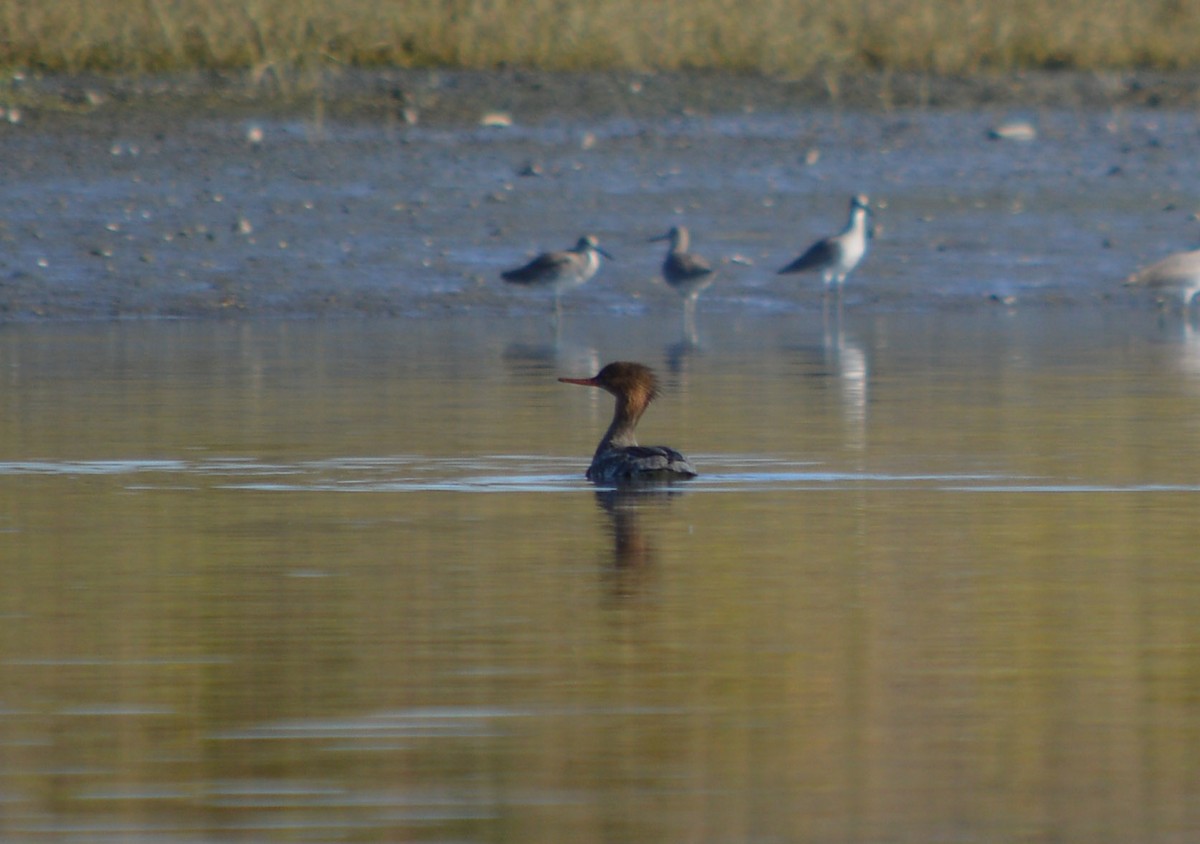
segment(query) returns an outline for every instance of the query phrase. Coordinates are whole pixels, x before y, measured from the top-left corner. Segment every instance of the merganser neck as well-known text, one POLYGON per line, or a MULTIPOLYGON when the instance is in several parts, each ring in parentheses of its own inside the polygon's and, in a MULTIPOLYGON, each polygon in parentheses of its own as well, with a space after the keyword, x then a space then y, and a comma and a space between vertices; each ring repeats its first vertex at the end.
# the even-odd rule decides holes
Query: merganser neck
POLYGON ((595 451, 597 456, 613 448, 625 448, 637 446, 636 433, 636 426, 649 403, 649 397, 640 392, 616 393, 613 419, 595 451))

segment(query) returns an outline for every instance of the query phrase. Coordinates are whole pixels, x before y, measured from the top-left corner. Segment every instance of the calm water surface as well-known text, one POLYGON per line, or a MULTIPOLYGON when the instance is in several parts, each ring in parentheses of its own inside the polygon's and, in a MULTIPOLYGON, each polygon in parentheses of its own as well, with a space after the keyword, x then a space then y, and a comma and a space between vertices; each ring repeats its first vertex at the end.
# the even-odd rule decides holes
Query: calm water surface
POLYGON ((569 315, 557 332, 536 317, 5 327, 0 342, 0 839, 11 841, 328 841, 1193 842, 1200 836, 1200 521, 1200 336, 1147 310, 1070 307, 1007 312, 750 315, 704 310, 694 338, 682 335, 676 313, 569 315), (692 456, 703 476, 668 493, 627 495, 593 489, 581 475, 612 408, 606 395, 556 383, 619 356, 647 361, 662 373, 666 394, 642 422, 643 442, 668 442, 692 456))

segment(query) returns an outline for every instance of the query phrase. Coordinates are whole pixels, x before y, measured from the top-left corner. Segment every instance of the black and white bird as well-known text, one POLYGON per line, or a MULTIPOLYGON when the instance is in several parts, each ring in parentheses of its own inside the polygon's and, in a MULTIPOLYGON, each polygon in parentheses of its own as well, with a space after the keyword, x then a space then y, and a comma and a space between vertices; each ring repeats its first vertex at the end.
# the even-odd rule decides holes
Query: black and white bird
POLYGON ((599 247, 597 239, 591 235, 582 236, 573 249, 542 253, 523 266, 503 272, 501 276, 507 282, 528 287, 553 290, 555 298, 555 315, 561 314, 560 298, 563 291, 578 287, 593 277, 599 268, 601 255, 611 259, 611 255, 599 247))
POLYGON ((833 285, 841 285, 845 279, 865 257, 871 232, 869 219, 871 214, 868 197, 860 194, 851 199, 847 226, 841 233, 817 241, 798 258, 778 271, 779 275, 809 271, 820 271, 827 288, 833 285))

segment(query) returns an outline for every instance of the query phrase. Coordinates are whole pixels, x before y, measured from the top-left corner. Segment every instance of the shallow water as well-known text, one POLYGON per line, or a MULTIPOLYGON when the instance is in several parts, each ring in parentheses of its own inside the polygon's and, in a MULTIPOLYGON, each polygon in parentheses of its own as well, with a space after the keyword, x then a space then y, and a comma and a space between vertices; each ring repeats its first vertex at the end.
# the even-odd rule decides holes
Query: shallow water
POLYGON ((614 256, 594 282, 568 295, 566 305, 586 312, 647 313, 673 305, 671 292, 654 283, 663 248, 645 241, 679 222, 692 228, 694 250, 718 263, 721 278, 704 296, 711 307, 774 313, 820 308, 818 287, 811 279, 773 276, 808 244, 842 226, 851 194, 867 192, 875 203, 877 235, 867 265, 847 283, 847 303, 887 309, 972 308, 992 298, 1033 306, 1129 299, 1118 282, 1141 264, 1194 244, 1200 166, 1192 152, 1200 121, 1192 111, 1046 108, 1025 115, 1039 131, 1029 143, 989 141, 987 131, 1012 115, 1006 110, 947 111, 904 109, 870 112, 805 107, 790 113, 761 112, 749 101, 741 114, 712 114, 691 110, 649 118, 544 119, 503 128, 291 119, 155 116, 152 106, 111 120, 81 115, 69 131, 40 129, 38 123, 2 127, 8 168, 0 171, 8 204, 0 221, 0 315, 9 318, 229 314, 279 315, 491 313, 541 315, 547 303, 501 285, 498 274, 541 250, 566 248, 591 231, 614 256))
POLYGON ((1190 842, 1200 837, 1200 654, 1196 503, 1200 490, 1200 332, 1121 291, 1117 281, 1141 262, 1190 244, 1200 169, 1191 153, 1200 123, 1182 111, 1040 110, 1034 143, 987 141, 1002 113, 921 111, 760 113, 748 104, 744 114, 545 121, 496 129, 211 118, 47 135, 31 125, 6 126, 0 308, 7 317, 205 314, 340 315, 339 319, 3 325, 0 338, 0 839, 19 841, 501 841, 1190 842), (641 425, 643 440, 681 448, 703 474, 678 488, 634 495, 594 489, 581 476, 612 409, 607 395, 558 383, 620 357, 653 364, 666 388, 641 425), (816 280, 772 275, 814 237, 834 230, 855 191, 873 195, 879 232, 866 263, 846 284, 844 308, 824 307, 816 280), (550 325, 547 300, 502 286, 497 273, 542 248, 565 247, 589 230, 618 258, 564 300, 565 320, 550 325), (654 276, 663 252, 644 240, 678 221, 692 226, 695 248, 721 265, 692 328, 654 276))
POLYGON ((542 317, 16 326, 0 331, 0 561, 0 836, 7 840, 114 841, 1099 841, 1186 842, 1200 834, 1197 507, 1200 486, 1200 334, 1145 309, 1073 307, 926 313, 848 307, 844 314, 739 312, 702 303, 695 335, 685 336, 677 314, 569 314, 556 331, 542 317), (556 382, 618 356, 645 361, 661 371, 666 393, 642 421, 643 442, 668 442, 691 456, 703 475, 671 490, 637 496, 593 489, 581 475, 611 410, 608 396, 556 382))

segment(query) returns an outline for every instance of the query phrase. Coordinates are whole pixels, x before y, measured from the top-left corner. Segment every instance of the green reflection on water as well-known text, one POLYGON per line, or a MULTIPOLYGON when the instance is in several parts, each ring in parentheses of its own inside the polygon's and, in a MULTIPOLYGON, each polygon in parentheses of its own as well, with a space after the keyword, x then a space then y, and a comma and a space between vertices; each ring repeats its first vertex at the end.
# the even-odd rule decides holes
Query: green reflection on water
POLYGON ((610 409, 606 398, 584 403, 553 380, 577 360, 513 361, 495 353, 520 326, 373 324, 89 327, 15 331, 1 339, 7 378, 0 434, 0 546, 6 588, 0 595, 1 834, 82 839, 154 831, 163 838, 589 840, 1182 840, 1197 829, 1200 577, 1195 575, 1198 394, 1169 341, 1106 338, 1103 327, 1054 336, 986 322, 944 326, 936 345, 918 317, 853 326, 861 372, 789 323, 766 321, 753 340, 715 332, 707 351, 672 371, 635 320, 578 339, 606 359, 615 344, 667 371, 668 393, 645 419, 646 441, 667 441, 695 455, 707 477, 674 495, 596 495, 579 478, 610 409), (454 491, 455 478, 504 473, 512 465, 542 480, 524 490, 454 491), (450 489, 406 482, 443 475, 450 489), (780 465, 804 482, 774 484, 780 465), (74 461, 106 461, 104 471, 84 471, 74 461))

